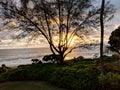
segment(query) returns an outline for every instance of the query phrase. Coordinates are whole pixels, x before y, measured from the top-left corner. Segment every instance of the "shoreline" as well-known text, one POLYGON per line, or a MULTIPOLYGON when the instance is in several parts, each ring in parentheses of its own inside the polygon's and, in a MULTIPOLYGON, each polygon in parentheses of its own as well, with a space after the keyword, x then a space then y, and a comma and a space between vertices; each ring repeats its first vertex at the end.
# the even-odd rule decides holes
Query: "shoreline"
MULTIPOLYGON (((42 59, 43 56, 51 54, 51 53, 48 47, 42 47, 44 48, 40 47, 31 47, 33 48, 29 47, 25 47, 23 48, 14 48, 6 49, 8 48, 4 49, 0 49, 0 65, 5 64, 6 66, 15 67, 21 65, 27 64, 31 64, 32 63, 31 59, 37 59, 35 58, 40 59, 42 59)), ((94 51, 84 49, 84 53, 83 51, 82 53, 83 50, 81 49, 75 49, 77 50, 73 50, 73 52, 69 54, 66 58, 66 60, 68 60, 79 57, 79 56, 83 56, 85 58, 93 58, 93 55, 98 52, 100 52, 96 49, 94 49, 94 51)))
POLYGON ((2 47, 0 47, 0 50, 6 50, 11 49, 9 50, 14 49, 33 49, 37 48, 35 49, 40 48, 48 48, 49 50, 49 47, 45 46, 47 47, 43 46, 44 47, 38 46, 25 46, 27 47, 23 46, 20 46, 16 47, 18 46, 15 47, 11 46, 13 47, 8 46, 4 47, 6 46, 2 47))

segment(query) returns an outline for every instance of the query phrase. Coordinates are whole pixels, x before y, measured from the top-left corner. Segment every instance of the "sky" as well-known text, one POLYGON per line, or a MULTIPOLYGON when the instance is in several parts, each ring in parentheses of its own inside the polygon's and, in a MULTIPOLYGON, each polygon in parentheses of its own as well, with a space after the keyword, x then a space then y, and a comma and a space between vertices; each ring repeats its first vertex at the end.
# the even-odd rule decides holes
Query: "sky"
MULTIPOLYGON (((106 45, 109 39, 109 37, 112 31, 116 29, 120 24, 120 0, 104 0, 106 1, 110 1, 110 3, 114 5, 115 10, 116 8, 116 13, 115 11, 113 19, 108 22, 107 23, 107 27, 106 25, 104 30, 105 32, 104 39, 105 37, 104 41, 106 42, 104 42, 106 45)), ((97 33, 93 35, 96 37, 94 38, 98 38, 99 41, 100 39, 99 40, 100 36, 100 31, 99 30, 95 32, 97 33)), ((101 0, 96 0, 97 5, 96 3, 96 5, 100 6, 101 4, 101 0)))
MULTIPOLYGON (((111 2, 115 7, 116 8, 117 8, 116 12, 113 19, 110 21, 109 22, 109 26, 107 27, 105 27, 105 43, 107 43, 107 41, 112 31, 116 29, 114 28, 117 28, 119 26, 120 22, 120 0, 110 0, 111 2)), ((3 34, 3 33, 0 32, 0 39, 5 39, 3 38, 7 39, 5 41, 4 40, 2 44, 0 42, 0 45, 6 45, 9 43, 10 46, 9 40, 10 42, 9 38, 10 40, 11 38, 8 34, 8 33, 3 34)), ((16 44, 17 46, 20 42, 21 44, 19 45, 23 45, 27 43, 27 42, 24 41, 26 40, 22 40, 18 42, 16 42, 16 44)), ((98 30, 95 35, 94 33, 95 38, 98 38, 98 40, 100 36, 100 32, 98 30)), ((97 2, 99 6, 101 4, 101 0, 96 0, 99 2, 97 2)), ((44 41, 42 37, 41 41, 44 41)), ((12 33, 9 34, 12 35, 12 33)), ((107 1, 109 0, 105 0, 107 1)), ((14 44, 15 46, 15 43, 14 44)))
POLYGON ((114 4, 117 9, 120 9, 120 0, 111 0, 111 3, 114 4))
POLYGON ((112 4, 113 4, 116 9, 116 11, 114 15, 114 18, 110 21, 109 22, 109 29, 114 29, 112 30, 108 33, 112 33, 110 32, 117 28, 120 24, 120 0, 110 0, 112 4))

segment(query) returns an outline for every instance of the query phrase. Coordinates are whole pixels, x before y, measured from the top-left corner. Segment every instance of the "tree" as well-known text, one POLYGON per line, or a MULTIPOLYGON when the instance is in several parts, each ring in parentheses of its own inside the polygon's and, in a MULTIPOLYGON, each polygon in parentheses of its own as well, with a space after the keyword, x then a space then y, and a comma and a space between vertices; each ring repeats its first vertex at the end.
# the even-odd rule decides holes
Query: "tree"
MULTIPOLYGON (((95 27, 99 26, 99 20, 100 8, 94 7, 92 1, 94 0, 52 0, 54 1, 46 0, 18 0, 19 2, 11 0, 0 0, 2 2, 0 2, 3 8, 9 12, 10 17, 17 19, 19 21, 19 25, 25 33, 26 31, 26 35, 32 35, 33 37, 37 37, 40 35, 44 36, 44 37, 47 41, 53 54, 58 55, 60 55, 60 62, 62 65, 67 54, 68 55, 75 47, 73 46, 72 48, 71 44, 73 41, 76 35, 78 35, 84 42, 83 38, 82 33, 86 34, 89 30, 91 28, 97 28, 95 27), (16 5, 16 3, 20 3, 16 5), (54 39, 58 38, 57 39, 57 40, 54 39)), ((111 14, 113 10, 110 4, 108 3, 106 4, 105 15, 104 20, 108 20, 110 19, 112 15, 111 14)), ((24 34, 22 37, 25 36, 24 34)))
POLYGON ((109 41, 108 42, 110 46, 107 47, 112 51, 117 52, 119 55, 120 53, 120 27, 118 27, 118 28, 114 30, 111 34, 109 38, 109 41))
POLYGON ((100 57, 101 61, 100 59, 101 70, 101 74, 104 75, 104 71, 103 60, 103 50, 104 36, 104 20, 103 22, 104 10, 105 0, 102 0, 101 8, 100 19, 101 32, 101 36, 100 47, 100 57))

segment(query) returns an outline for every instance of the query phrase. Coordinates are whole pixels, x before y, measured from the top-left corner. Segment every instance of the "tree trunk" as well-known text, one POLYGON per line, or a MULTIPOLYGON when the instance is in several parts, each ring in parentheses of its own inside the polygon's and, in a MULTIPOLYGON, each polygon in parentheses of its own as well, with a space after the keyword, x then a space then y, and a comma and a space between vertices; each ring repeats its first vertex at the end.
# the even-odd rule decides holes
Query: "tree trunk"
POLYGON ((104 70, 103 57, 103 50, 104 36, 104 20, 103 22, 104 9, 105 0, 102 0, 101 9, 100 18, 101 32, 101 36, 100 49, 100 62, 101 70, 101 74, 104 75, 104 70))
POLYGON ((64 63, 64 54, 62 53, 60 53, 60 64, 63 65, 64 63))

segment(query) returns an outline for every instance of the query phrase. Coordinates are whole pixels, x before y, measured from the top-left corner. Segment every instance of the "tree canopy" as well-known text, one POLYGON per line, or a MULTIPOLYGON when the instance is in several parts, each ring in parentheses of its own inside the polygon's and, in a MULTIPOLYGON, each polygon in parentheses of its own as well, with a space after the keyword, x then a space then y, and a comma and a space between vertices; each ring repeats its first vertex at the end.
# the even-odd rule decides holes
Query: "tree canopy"
POLYGON ((108 43, 111 45, 108 47, 111 51, 117 52, 119 55, 120 53, 120 26, 112 32, 109 38, 109 39, 108 43))

